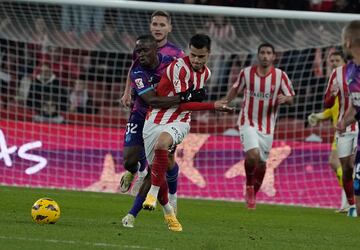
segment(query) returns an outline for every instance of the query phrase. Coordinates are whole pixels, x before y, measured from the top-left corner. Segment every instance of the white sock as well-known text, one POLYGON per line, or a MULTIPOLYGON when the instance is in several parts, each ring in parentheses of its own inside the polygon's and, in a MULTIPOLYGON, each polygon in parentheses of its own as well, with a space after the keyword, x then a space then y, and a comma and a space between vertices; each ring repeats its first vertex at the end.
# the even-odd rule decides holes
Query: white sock
POLYGON ((142 171, 138 171, 138 175, 139 177, 144 178, 147 174, 148 172, 146 168, 142 171))
POLYGON ((346 194, 344 190, 342 190, 342 196, 341 205, 341 209, 342 209, 349 206, 347 199, 346 194))
POLYGON ((175 203, 176 205, 177 199, 177 194, 176 193, 174 194, 170 194, 169 192, 168 197, 169 195, 169 200, 171 204, 175 203))
POLYGON ((151 187, 148 193, 149 194, 153 195, 156 199, 157 198, 159 191, 160 187, 158 186, 151 185, 151 187))
POLYGON ((172 207, 169 202, 163 206, 163 211, 165 215, 174 214, 174 211, 172 207))

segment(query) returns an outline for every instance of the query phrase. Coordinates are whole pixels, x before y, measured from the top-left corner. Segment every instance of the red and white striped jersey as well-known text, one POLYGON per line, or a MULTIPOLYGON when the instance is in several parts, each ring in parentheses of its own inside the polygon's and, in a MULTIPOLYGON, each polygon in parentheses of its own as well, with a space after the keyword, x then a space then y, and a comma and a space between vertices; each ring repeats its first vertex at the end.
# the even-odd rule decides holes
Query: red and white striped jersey
MULTIPOLYGON (((173 96, 185 91, 191 87, 197 89, 203 88, 206 82, 210 78, 211 74, 209 67, 205 66, 199 71, 194 71, 191 66, 190 61, 188 56, 178 59, 172 63, 168 66, 159 83, 156 90, 158 96, 173 96)), ((190 123, 191 119, 191 111, 182 111, 179 106, 175 106, 170 108, 150 108, 147 115, 146 119, 153 122, 157 124, 165 124, 170 123, 175 121, 186 122, 190 123)))
POLYGON ((277 97, 280 93, 286 96, 293 96, 295 95, 292 84, 286 73, 279 69, 273 67, 266 76, 260 76, 257 72, 257 66, 253 65, 241 70, 237 80, 232 87, 237 89, 238 93, 243 92, 244 94, 244 98, 238 122, 240 126, 251 126, 256 128, 261 132, 265 134, 273 134, 278 111, 277 97))
MULTIPOLYGON (((350 95, 346 81, 346 65, 345 65, 338 67, 332 71, 332 73, 330 76, 326 90, 325 95, 325 99, 331 96, 331 90, 334 86, 337 90, 337 96, 339 101, 338 116, 338 121, 340 121, 343 117, 347 109, 351 104, 350 95)), ((355 132, 359 129, 357 123, 353 123, 346 128, 346 132, 355 132)))

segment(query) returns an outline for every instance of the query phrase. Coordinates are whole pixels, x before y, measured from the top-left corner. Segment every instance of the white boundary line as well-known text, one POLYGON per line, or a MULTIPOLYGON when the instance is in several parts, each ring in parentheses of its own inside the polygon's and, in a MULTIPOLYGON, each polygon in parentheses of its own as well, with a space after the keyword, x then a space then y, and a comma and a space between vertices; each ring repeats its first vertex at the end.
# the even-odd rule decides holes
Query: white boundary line
POLYGON ((120 249, 118 248, 125 249, 148 249, 161 250, 161 248, 153 248, 136 245, 123 245, 115 244, 100 242, 93 242, 81 241, 67 240, 47 239, 30 238, 24 237, 16 237, 10 236, 0 235, 0 241, 1 239, 8 240, 17 240, 35 242, 59 243, 65 244, 76 245, 81 245, 97 247, 102 247, 113 248, 120 249))

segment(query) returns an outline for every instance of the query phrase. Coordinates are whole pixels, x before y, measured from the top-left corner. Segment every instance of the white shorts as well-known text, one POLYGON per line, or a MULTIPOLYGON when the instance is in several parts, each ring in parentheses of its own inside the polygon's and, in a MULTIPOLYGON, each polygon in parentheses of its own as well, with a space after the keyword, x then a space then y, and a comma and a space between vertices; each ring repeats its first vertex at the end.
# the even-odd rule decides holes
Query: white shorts
POLYGON ((171 135, 172 139, 173 139, 173 143, 172 147, 173 147, 181 143, 190 130, 190 124, 183 122, 174 122, 167 124, 156 124, 149 121, 145 121, 143 131, 143 135, 146 158, 150 166, 152 164, 154 156, 154 149, 158 138, 162 132, 166 132, 171 135))
POLYGON ((245 152, 246 152, 251 149, 258 148, 260 152, 260 156, 261 160, 265 162, 268 158, 272 146, 273 140, 273 135, 271 134, 264 134, 260 132, 255 128, 250 126, 242 126, 244 127, 240 127, 240 139, 243 146, 245 152))
POLYGON ((341 158, 342 158, 353 155, 355 152, 357 144, 357 137, 358 133, 356 132, 346 132, 340 135, 337 132, 335 137, 336 139, 337 149, 338 157, 341 158))

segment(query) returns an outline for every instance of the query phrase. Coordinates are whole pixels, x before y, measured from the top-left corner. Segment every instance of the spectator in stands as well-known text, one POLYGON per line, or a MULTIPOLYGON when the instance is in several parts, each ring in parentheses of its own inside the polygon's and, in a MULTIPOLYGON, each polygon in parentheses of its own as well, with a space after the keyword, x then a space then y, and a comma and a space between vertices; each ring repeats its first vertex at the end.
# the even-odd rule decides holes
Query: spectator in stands
POLYGON ((335 0, 335 5, 333 10, 334 12, 345 13, 359 13, 360 9, 360 1, 356 0, 335 0))
POLYGON ((69 98, 70 104, 69 111, 73 112, 84 113, 95 113, 95 109, 93 109, 92 100, 88 93, 86 77, 85 75, 81 75, 75 82, 74 88, 73 89, 70 94, 69 98))
POLYGON ((0 77, 0 90, 1 95, 0 102, 1 106, 4 105, 6 105, 9 95, 9 89, 11 78, 11 76, 8 69, 7 59, 6 56, 2 56, 1 60, 0 77))
POLYGON ((80 31, 81 15, 81 6, 75 5, 63 5, 62 8, 61 21, 61 25, 62 31, 66 32, 70 32, 77 33, 80 31))
POLYGON ((58 79, 51 69, 51 64, 42 64, 38 75, 34 78, 31 84, 29 94, 27 100, 27 105, 32 108, 36 111, 38 115, 33 119, 37 121, 62 122, 60 111, 66 111, 67 101, 67 94, 65 89, 61 85, 58 79))
POLYGON ((104 11, 105 9, 101 7, 97 7, 81 6, 81 33, 87 33, 92 31, 96 33, 101 33, 102 31, 103 26, 104 22, 104 11))
POLYGON ((28 66, 30 72, 33 71, 36 66, 37 65, 49 54, 50 50, 50 44, 49 31, 44 19, 42 18, 38 18, 34 20, 33 27, 33 31, 30 36, 30 41, 27 45, 27 68, 28 66))
POLYGON ((20 84, 17 90, 15 99, 17 103, 23 105, 27 103, 27 100, 29 93, 32 81, 32 76, 30 75, 26 75, 20 80, 20 84))

